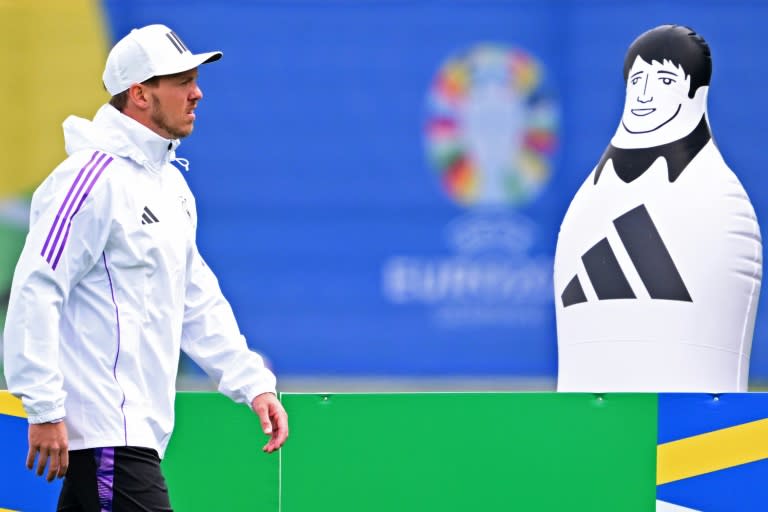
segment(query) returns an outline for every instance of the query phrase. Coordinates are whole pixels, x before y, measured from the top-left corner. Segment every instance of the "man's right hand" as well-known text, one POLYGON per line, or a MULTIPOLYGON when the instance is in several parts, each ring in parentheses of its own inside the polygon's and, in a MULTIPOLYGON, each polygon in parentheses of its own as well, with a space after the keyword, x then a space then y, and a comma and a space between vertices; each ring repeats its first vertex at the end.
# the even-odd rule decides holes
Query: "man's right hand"
POLYGON ((68 455, 68 435, 65 423, 62 421, 57 423, 30 424, 28 431, 29 449, 26 463, 27 469, 33 469, 35 459, 38 455, 37 475, 42 476, 47 464, 49 468, 45 479, 50 483, 56 477, 60 478, 64 477, 67 471, 69 462, 68 455))

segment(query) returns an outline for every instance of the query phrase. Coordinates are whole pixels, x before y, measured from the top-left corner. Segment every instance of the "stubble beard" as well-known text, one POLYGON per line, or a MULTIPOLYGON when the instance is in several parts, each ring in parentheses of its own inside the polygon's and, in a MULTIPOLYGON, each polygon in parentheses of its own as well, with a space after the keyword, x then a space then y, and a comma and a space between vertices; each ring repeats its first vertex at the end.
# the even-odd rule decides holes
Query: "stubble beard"
POLYGON ((170 125, 165 114, 161 108, 159 100, 153 95, 151 98, 151 108, 150 119, 154 124, 169 134, 174 139, 182 139, 189 135, 192 131, 192 127, 191 125, 188 131, 182 132, 170 125))

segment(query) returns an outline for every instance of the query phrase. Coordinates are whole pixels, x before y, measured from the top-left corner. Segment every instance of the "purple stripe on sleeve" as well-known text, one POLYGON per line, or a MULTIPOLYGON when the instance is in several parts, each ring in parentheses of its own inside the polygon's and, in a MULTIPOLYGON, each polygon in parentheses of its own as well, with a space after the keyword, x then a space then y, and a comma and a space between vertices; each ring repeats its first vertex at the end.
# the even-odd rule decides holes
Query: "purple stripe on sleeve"
MULTIPOLYGON (((78 212, 94 185, 108 165, 114 160, 110 156, 104 163, 91 181, 82 197, 81 197, 76 209, 69 218, 67 222, 67 226, 65 234, 55 259, 52 265, 53 270, 55 270, 61 257, 64 248, 66 244, 71 225, 71 220, 78 212)), ((50 262, 50 255, 48 260, 50 262)))
POLYGON ((97 487, 100 506, 100 512, 112 512, 113 508, 114 488, 115 462, 115 449, 111 447, 95 448, 94 454, 96 465, 96 473, 97 487))
POLYGON ((88 166, 92 163, 99 152, 95 151, 88 162, 83 166, 76 177, 58 211, 55 217, 41 252, 41 256, 45 257, 45 252, 58 223, 61 217, 63 211, 79 181, 88 166))
POLYGON ((45 260, 50 263, 65 225, 68 224, 68 220, 71 212, 86 184, 94 170, 106 155, 102 153, 93 165, 91 166, 82 182, 80 184, 78 189, 70 202, 58 228, 56 235, 45 260))
POLYGON ((121 406, 121 411, 123 416, 124 430, 124 436, 126 447, 127 445, 127 428, 126 419, 124 411, 124 407, 126 399, 125 394, 117 379, 116 371, 120 353, 121 341, 121 335, 118 305, 115 298, 114 287, 108 267, 106 256, 106 253, 102 253, 105 271, 108 279, 112 301, 115 309, 115 314, 117 333, 117 346, 114 364, 113 367, 113 377, 120 387, 123 395, 121 406))

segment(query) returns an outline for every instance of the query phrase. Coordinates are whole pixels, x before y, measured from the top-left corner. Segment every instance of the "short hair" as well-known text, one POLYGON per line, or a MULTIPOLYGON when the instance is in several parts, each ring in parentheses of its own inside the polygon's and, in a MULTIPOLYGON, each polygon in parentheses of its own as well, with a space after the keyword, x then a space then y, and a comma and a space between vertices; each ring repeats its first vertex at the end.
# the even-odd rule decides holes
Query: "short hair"
MULTIPOLYGON (((111 105, 116 109, 121 112, 123 111, 127 103, 128 99, 128 89, 115 95, 110 98, 109 103, 111 105)), ((159 77, 155 76, 143 81, 142 84, 153 86, 156 86, 159 80, 159 77)))
POLYGON ((128 90, 125 90, 111 97, 109 101, 109 104, 119 111, 122 112, 125 107, 127 103, 128 97, 128 90))
POLYGON ((709 46, 704 39, 689 27, 680 25, 662 25, 646 32, 639 36, 630 46, 625 57, 623 73, 625 82, 627 81, 629 72, 638 55, 649 64, 654 60, 662 64, 666 59, 681 67, 691 78, 689 97, 693 98, 697 89, 701 86, 709 85, 712 71, 711 54, 709 46))

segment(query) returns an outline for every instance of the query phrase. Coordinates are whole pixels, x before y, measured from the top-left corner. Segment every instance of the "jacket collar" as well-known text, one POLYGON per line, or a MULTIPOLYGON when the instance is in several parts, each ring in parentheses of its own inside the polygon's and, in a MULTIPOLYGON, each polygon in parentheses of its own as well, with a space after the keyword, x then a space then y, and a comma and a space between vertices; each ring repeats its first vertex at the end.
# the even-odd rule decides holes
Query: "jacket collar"
POLYGON ((120 156, 125 156, 153 171, 158 171, 175 157, 175 150, 181 142, 177 139, 170 140, 161 136, 137 121, 123 114, 107 103, 96 114, 93 121, 96 128, 102 128, 106 130, 117 130, 115 141, 119 143, 120 156))
POLYGON ((81 149, 88 148, 100 149, 131 160, 151 171, 158 172, 175 157, 175 151, 181 142, 177 139, 169 140, 159 135, 137 121, 123 114, 109 104, 105 104, 97 112, 92 121, 72 116, 64 122, 64 127, 66 146, 69 154, 81 149))

